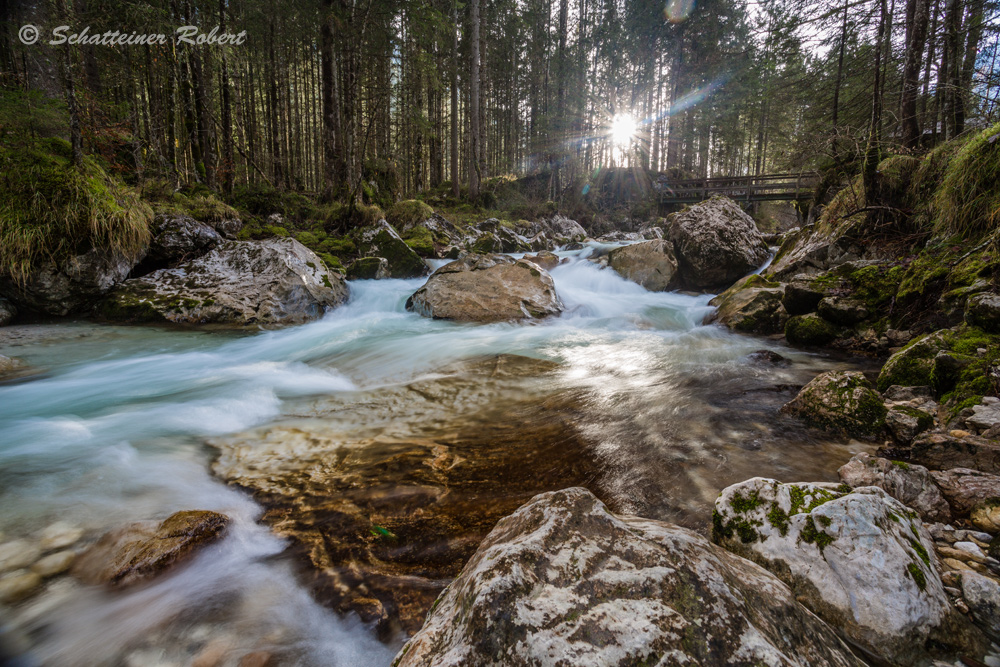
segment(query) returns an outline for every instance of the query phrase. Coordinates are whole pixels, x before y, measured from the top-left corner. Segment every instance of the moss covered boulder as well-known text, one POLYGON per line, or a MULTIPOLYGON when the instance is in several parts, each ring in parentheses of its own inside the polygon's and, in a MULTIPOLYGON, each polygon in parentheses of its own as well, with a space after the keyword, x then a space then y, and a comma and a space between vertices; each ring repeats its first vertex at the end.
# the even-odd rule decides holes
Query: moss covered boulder
POLYGON ((725 197, 714 197, 673 216, 666 236, 673 243, 683 280, 687 286, 697 289, 720 287, 727 287, 763 264, 771 253, 768 247, 752 218, 733 201, 725 197))
POLYGON ((516 260, 506 255, 486 255, 470 254, 464 258, 450 263, 440 268, 407 300, 406 307, 426 317, 481 323, 537 319, 559 314, 563 308, 550 275, 536 264, 523 260, 516 260))
POLYGON ((706 323, 717 322, 735 331, 743 333, 769 335, 783 332, 788 317, 782 303, 783 289, 779 284, 769 282, 759 276, 755 275, 735 285, 710 301, 709 305, 715 306, 716 310, 706 318, 706 323))
POLYGON ((394 278, 411 278, 423 276, 430 273, 430 269, 424 261, 400 236, 395 229, 384 220, 380 220, 377 224, 364 228, 357 232, 356 244, 359 254, 363 257, 383 257, 388 261, 389 269, 389 277, 394 278))
POLYGON ((784 332, 786 340, 791 344, 805 346, 823 346, 838 338, 838 329, 826 320, 815 314, 806 315, 790 317, 786 322, 784 332))
POLYGON ((681 285, 677 262, 671 242, 660 240, 651 240, 613 249, 608 255, 609 266, 621 276, 638 284, 650 291, 666 291, 677 288, 681 285))
POLYGON ((581 487, 541 494, 498 522, 459 575, 438 598, 421 630, 404 646, 393 663, 399 667, 461 665, 825 665, 831 667, 862 665, 835 633, 796 601, 789 589, 770 573, 713 545, 695 532, 659 521, 613 514, 593 495, 581 487))
POLYGON ((389 271, 388 262, 385 258, 379 257, 363 257, 354 261, 347 267, 346 278, 350 280, 374 280, 389 278, 389 271))
POLYGON ((892 665, 929 664, 932 654, 944 647, 961 654, 981 657, 988 645, 967 620, 951 605, 935 566, 933 542, 916 513, 877 487, 865 487, 853 490, 831 484, 783 484, 772 479, 756 478, 726 488, 716 501, 713 523, 713 540, 737 554, 759 563, 788 584, 802 603, 865 650, 892 665))
POLYGON ((893 354, 884 365, 877 379, 877 387, 882 392, 894 385, 905 387, 916 386, 933 386, 935 382, 934 374, 935 366, 935 358, 941 351, 949 349, 950 331, 940 331, 914 340, 901 350, 893 354))
POLYGON ((228 241, 205 255, 174 268, 156 271, 146 276, 126 281, 97 306, 97 314, 108 320, 130 322, 170 322, 187 324, 270 325, 303 323, 321 317, 327 310, 346 302, 349 290, 340 274, 330 272, 318 256, 290 237, 248 242, 228 241))
POLYGON ((817 376, 802 389, 796 397, 782 408, 784 412, 800 416, 809 424, 828 431, 859 437, 873 437, 879 435, 885 428, 886 409, 880 396, 862 373, 853 371, 830 371, 817 376))

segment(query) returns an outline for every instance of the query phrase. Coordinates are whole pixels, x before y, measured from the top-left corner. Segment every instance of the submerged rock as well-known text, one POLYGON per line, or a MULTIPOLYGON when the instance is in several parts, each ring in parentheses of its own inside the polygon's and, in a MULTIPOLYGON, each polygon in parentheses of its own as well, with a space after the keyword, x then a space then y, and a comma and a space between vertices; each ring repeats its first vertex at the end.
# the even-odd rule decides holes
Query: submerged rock
POLYGON ((649 519, 614 515, 586 489, 572 488, 539 495, 497 524, 458 576, 436 602, 421 631, 407 643, 396 658, 397 667, 479 665, 718 665, 741 664, 822 665, 862 665, 831 630, 798 604, 786 586, 764 570, 717 547, 692 531, 649 519))
POLYGON ((57 316, 63 316, 86 311, 113 288, 124 280, 141 257, 129 257, 96 249, 92 249, 84 253, 63 259, 58 262, 50 260, 42 263, 28 278, 24 284, 16 284, 11 279, 0 277, 0 295, 10 299, 22 309, 57 316))
POLYGON ((831 371, 819 375, 806 385, 793 400, 783 407, 782 411, 800 416, 809 424, 836 433, 841 433, 858 437, 871 437, 880 433, 885 425, 886 410, 881 398, 862 373, 854 371, 831 371))
POLYGON ((717 501, 713 522, 713 540, 740 555, 760 563, 792 587, 797 599, 864 649, 892 664, 923 664, 940 645, 981 657, 986 647, 981 637, 950 603, 934 563, 933 542, 917 515, 878 487, 864 487, 846 493, 834 484, 783 484, 771 479, 755 478, 725 489, 717 501))
POLYGON ((547 272, 531 262, 513 259, 505 255, 471 255, 450 263, 436 270, 429 280, 407 300, 406 307, 426 317, 483 323, 541 318, 559 314, 563 307, 556 293, 553 281, 547 272))
POLYGON ((215 323, 237 325, 268 324, 299 324, 322 317, 327 308, 337 307, 348 299, 348 289, 341 275, 329 271, 320 258, 296 240, 287 237, 248 242, 227 241, 204 256, 172 269, 159 270, 141 278, 126 281, 98 306, 97 313, 111 321, 164 321, 192 324, 215 323))
POLYGON ((935 477, 923 466, 871 456, 865 452, 853 457, 850 462, 841 467, 838 472, 842 481, 853 488, 877 486, 905 505, 916 510, 924 521, 948 523, 951 519, 949 504, 935 483, 935 477))
POLYGON ((759 267, 767 260, 770 252, 754 222, 736 203, 726 197, 713 197, 673 216, 667 236, 672 241, 684 282, 691 288, 708 288, 728 285, 759 267))
POLYGON ((117 586, 127 586, 150 579, 192 556, 195 551, 220 537, 231 520, 226 516, 212 511, 190 510, 175 513, 160 523, 153 521, 134 523, 107 534, 80 556, 73 568, 73 573, 87 583, 102 583, 117 586))
POLYGON ((599 475, 592 448, 575 432, 582 406, 576 391, 558 389, 558 364, 509 354, 436 368, 434 377, 415 382, 317 398, 308 409, 299 407, 300 419, 212 440, 220 455, 212 465, 215 475, 252 493, 266 510, 261 520, 292 543, 291 551, 314 573, 308 583, 320 601, 344 613, 355 611, 389 637, 396 631, 416 632, 441 589, 457 574, 495 523, 539 492, 580 484, 599 475))
POLYGON ((680 284, 677 260, 674 255, 673 246, 670 242, 662 240, 650 240, 610 250, 608 257, 609 266, 623 277, 637 283, 650 291, 666 291, 678 288, 680 284))
POLYGON ((357 234, 357 246, 359 253, 362 257, 384 257, 388 262, 390 278, 412 278, 427 275, 431 270, 421 257, 403 240, 392 226, 384 220, 380 220, 377 224, 360 230, 357 234))

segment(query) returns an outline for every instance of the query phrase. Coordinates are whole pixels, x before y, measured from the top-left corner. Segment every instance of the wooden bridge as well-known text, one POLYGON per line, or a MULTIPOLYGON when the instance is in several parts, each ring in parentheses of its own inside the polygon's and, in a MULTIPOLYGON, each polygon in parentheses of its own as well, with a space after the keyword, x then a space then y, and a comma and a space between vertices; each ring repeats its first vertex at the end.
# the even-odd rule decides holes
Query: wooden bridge
POLYGON ((768 201, 789 201, 806 200, 812 197, 813 191, 819 180, 819 176, 813 173, 800 173, 798 174, 785 174, 676 180, 661 176, 656 179, 654 186, 658 203, 661 205, 698 203, 715 195, 724 195, 738 202, 750 203, 768 201))

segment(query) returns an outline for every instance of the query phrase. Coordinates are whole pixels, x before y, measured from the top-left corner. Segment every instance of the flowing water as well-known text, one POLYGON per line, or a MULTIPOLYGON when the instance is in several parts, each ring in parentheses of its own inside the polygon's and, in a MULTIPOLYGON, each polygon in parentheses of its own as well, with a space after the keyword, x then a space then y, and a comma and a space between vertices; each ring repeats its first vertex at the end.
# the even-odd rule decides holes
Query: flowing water
MULTIPOLYGON (((253 458, 292 430, 350 442, 360 459, 382 457, 387 436, 445 442, 449 431, 511 429, 513 443, 530 427, 535 441, 547 440, 509 474, 516 478, 542 470, 537 489, 561 479, 560 432, 573 430, 573 460, 588 459, 580 479, 615 509, 705 529, 719 489, 756 474, 784 479, 833 480, 836 468, 867 444, 817 437, 777 410, 818 372, 851 364, 792 350, 773 340, 733 335, 716 326, 701 326, 711 296, 650 292, 587 259, 599 246, 558 253, 569 260, 550 272, 567 310, 561 317, 534 324, 465 325, 426 319, 405 311, 404 302, 423 279, 353 282, 351 301, 313 324, 254 334, 68 323, 0 329, 0 353, 19 358, 39 372, 0 385, 0 542, 33 543, 43 528, 57 521, 85 530, 84 542, 128 522, 162 517, 181 509, 214 509, 234 518, 226 537, 150 585, 120 592, 82 585, 69 576, 49 580, 42 592, 16 606, 2 608, 1 650, 22 665, 183 665, 214 650, 230 665, 248 651, 267 650, 289 665, 387 665, 404 638, 381 636, 355 615, 334 613, 306 588, 301 559, 260 519, 265 509, 247 493, 220 479, 237 441, 240 456, 253 458), (498 356, 549 361, 546 373, 506 383, 464 370, 469 363, 498 356), (544 430, 548 407, 538 407, 520 424, 490 423, 511 417, 504 405, 559 394, 572 397, 572 421, 544 430), (460 399, 423 390, 419 402, 399 399, 402 389, 456 377, 469 379, 460 399), (775 366, 746 356, 761 348, 777 351, 791 363, 775 366)), ((396 483, 380 464, 380 488, 396 483)))

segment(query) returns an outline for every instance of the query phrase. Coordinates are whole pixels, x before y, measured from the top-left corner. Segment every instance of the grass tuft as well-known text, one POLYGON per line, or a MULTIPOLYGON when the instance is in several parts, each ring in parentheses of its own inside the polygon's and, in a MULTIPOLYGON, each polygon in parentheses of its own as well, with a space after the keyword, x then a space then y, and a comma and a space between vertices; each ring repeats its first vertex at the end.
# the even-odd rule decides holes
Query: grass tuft
POLYGON ((937 217, 935 224, 935 232, 943 234, 959 234, 968 238, 977 238, 996 228, 1000 219, 1000 175, 1000 122, 974 136, 965 143, 948 164, 941 184, 934 195, 934 206, 937 217))

